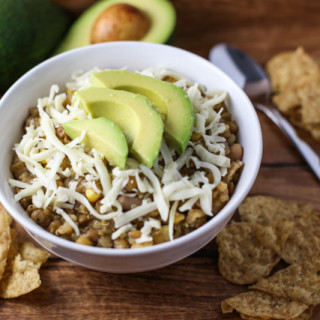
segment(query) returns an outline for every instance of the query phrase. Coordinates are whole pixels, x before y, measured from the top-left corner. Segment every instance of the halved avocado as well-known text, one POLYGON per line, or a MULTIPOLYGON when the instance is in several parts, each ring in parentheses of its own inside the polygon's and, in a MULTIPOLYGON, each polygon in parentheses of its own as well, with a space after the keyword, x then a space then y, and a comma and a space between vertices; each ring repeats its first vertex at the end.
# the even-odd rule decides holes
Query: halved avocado
POLYGON ((150 27, 146 34, 139 40, 147 42, 167 43, 174 30, 176 19, 174 7, 172 5, 168 0, 103 0, 98 2, 85 11, 75 22, 70 29, 68 33, 56 51, 56 53, 60 53, 72 49, 92 44, 91 37, 91 33, 97 19, 105 10, 111 6, 118 4, 127 4, 136 8, 146 15, 150 22, 150 27))
POLYGON ((125 168, 128 152, 128 146, 124 135, 120 128, 113 122, 103 117, 95 119, 71 120, 62 124, 68 136, 73 139, 82 135, 82 131, 86 130, 86 134, 82 142, 86 146, 90 148, 94 148, 103 154, 112 166, 117 166, 121 169, 125 168))
POLYGON ((194 125, 194 113, 193 106, 190 100, 187 96, 184 90, 171 83, 163 81, 147 76, 136 73, 129 72, 125 70, 109 70, 98 72, 92 74, 92 82, 94 86, 106 87, 111 89, 128 91, 145 96, 151 101, 161 114, 165 123, 164 132, 167 143, 182 155, 185 151, 194 125))
POLYGON ((75 94, 79 99, 81 107, 94 118, 99 117, 104 117, 110 120, 119 126, 124 133, 128 143, 130 151, 133 157, 147 166, 152 167, 154 162, 158 155, 160 150, 162 139, 164 126, 160 115, 148 99, 141 95, 119 90, 114 90, 106 88, 96 87, 91 87, 76 92, 75 94))

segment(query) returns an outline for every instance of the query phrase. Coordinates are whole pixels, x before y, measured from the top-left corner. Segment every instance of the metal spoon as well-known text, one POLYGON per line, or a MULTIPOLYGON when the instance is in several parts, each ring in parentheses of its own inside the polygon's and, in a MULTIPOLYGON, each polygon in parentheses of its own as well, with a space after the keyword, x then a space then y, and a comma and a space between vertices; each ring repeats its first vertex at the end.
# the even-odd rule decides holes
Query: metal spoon
MULTIPOLYGON (((210 61, 227 74, 244 90, 252 101, 262 101, 265 103, 270 103, 271 93, 271 89, 269 80, 263 69, 249 56, 240 50, 225 44, 218 44, 212 48, 209 54, 210 61)), ((263 112, 282 130, 293 143, 306 161, 317 177, 320 181, 320 159, 317 153, 304 141, 298 136, 293 126, 282 116, 278 110, 273 107, 268 107, 261 103, 254 103, 255 108, 263 112)))

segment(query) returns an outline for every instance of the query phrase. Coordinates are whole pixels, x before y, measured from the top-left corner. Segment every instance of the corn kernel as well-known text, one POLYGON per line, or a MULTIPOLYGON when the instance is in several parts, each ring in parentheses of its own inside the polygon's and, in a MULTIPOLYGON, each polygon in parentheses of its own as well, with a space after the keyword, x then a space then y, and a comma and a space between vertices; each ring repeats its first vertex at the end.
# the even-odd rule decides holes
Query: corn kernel
MULTIPOLYGON (((46 160, 42 160, 41 163, 43 164, 47 164, 47 161, 46 160)), ((48 151, 46 149, 41 149, 40 152, 48 151)))
POLYGON ((74 230, 70 224, 66 222, 65 222, 56 230, 55 234, 58 235, 69 235, 73 233, 74 231, 74 230))
POLYGON ((159 211, 157 210, 155 210, 148 213, 149 218, 150 217, 155 217, 159 216, 159 211))
POLYGON ((91 246, 92 244, 92 243, 88 238, 86 235, 81 235, 83 236, 78 237, 75 242, 79 244, 86 245, 87 245, 91 246))
POLYGON ((174 224, 178 224, 180 222, 185 219, 185 215, 181 213, 176 213, 174 217, 174 224))
POLYGON ((162 226, 160 229, 160 231, 162 234, 165 242, 170 240, 169 233, 169 229, 168 225, 164 225, 166 226, 162 226))
POLYGON ((140 238, 141 236, 141 232, 138 230, 133 230, 135 231, 131 231, 129 234, 129 236, 135 239, 140 238))
POLYGON ((92 188, 88 188, 87 190, 86 188, 85 194, 88 200, 92 203, 96 202, 100 197, 100 194, 96 193, 92 188))
POLYGON ((151 246, 153 245, 153 241, 147 241, 149 242, 139 243, 133 243, 131 247, 131 248, 135 249, 136 248, 141 248, 151 246))
POLYGON ((202 136, 203 135, 199 132, 193 132, 190 138, 192 140, 190 141, 195 141, 199 140, 202 136))
POLYGON ((114 248, 119 249, 124 249, 129 247, 129 246, 128 242, 124 239, 117 239, 115 240, 114 241, 114 248))
POLYGON ((165 239, 163 233, 157 230, 158 231, 155 231, 152 235, 154 244, 157 244, 165 242, 165 239))

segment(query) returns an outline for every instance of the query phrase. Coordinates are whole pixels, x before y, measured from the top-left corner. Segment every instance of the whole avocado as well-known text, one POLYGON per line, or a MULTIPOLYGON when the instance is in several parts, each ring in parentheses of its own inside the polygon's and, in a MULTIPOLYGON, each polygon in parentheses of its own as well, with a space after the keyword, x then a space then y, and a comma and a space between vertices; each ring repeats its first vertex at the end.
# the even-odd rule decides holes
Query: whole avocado
POLYGON ((69 17, 58 7, 48 0, 0 0, 0 7, 0 92, 4 91, 16 80, 24 73, 50 55, 65 32, 69 25, 69 17))

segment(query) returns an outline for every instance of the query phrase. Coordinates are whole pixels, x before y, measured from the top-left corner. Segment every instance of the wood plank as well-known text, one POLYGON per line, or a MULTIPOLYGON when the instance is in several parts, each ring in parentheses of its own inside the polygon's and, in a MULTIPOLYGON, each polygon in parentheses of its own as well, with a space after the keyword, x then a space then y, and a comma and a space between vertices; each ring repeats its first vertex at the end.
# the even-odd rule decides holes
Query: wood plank
MULTIPOLYGON (((236 291, 241 292, 243 288, 227 284, 223 279, 217 281, 217 270, 211 258, 195 258, 191 257, 173 265, 156 271, 131 275, 121 275, 101 273, 74 266, 61 260, 49 261, 41 272, 43 284, 41 288, 23 297, 2 303, 1 308, 1 316, 5 319, 11 320, 16 318, 11 311, 19 308, 21 315, 25 315, 26 319, 37 319, 44 314, 46 319, 66 318, 72 314, 76 315, 80 309, 81 315, 75 319, 163 319, 167 318, 174 319, 221 319, 220 309, 221 291, 224 290, 224 297, 231 295, 236 291)), ((231 316, 227 318, 238 319, 231 316)))
POLYGON ((254 185, 249 195, 255 195, 260 194, 273 196, 294 201, 304 201, 311 202, 317 210, 320 210, 320 185, 318 180, 307 166, 284 166, 281 165, 277 166, 262 166, 254 185))
MULTIPOLYGON (((315 46, 313 32, 313 28, 320 28, 320 20, 317 13, 320 9, 320 3, 316 1, 296 1, 288 7, 286 0, 254 1, 250 0, 240 1, 218 1, 204 0, 200 2, 189 0, 172 1, 178 13, 177 30, 174 45, 194 52, 206 58, 211 47, 216 43, 225 42, 243 49, 260 63, 264 63, 274 55, 283 50, 294 49, 298 44, 305 47, 309 53, 315 56, 320 56, 320 49, 315 46)), ((300 164, 304 162, 303 158, 283 133, 262 113, 258 112, 264 139, 264 150, 262 163, 300 164)), ((317 143, 301 130, 297 132, 320 154, 320 143, 317 143)))
MULTIPOLYGON (((155 271, 138 274, 124 275, 110 274, 93 271, 82 268, 61 260, 50 260, 41 271, 41 276, 43 284, 40 288, 24 297, 20 297, 9 301, 1 301, 1 318, 9 320, 17 320, 17 313, 13 310, 19 310, 19 319, 26 319, 31 320, 43 318, 47 320, 56 319, 65 319, 71 316, 77 319, 125 320, 130 319, 134 320, 191 319, 199 320, 240 319, 236 314, 222 314, 220 310, 220 304, 223 299, 248 290, 246 286, 230 284, 218 275, 216 257, 190 257, 168 267, 155 271)), ((320 315, 318 307, 312 319, 316 320, 320 315)))
MULTIPOLYGON (((82 268, 60 259, 52 259, 41 268, 42 286, 30 294, 11 300, 0 300, 1 308, 1 319, 14 320, 59 319, 122 320, 193 319, 198 320, 215 319, 241 319, 237 314, 221 315, 220 303, 224 299, 246 290, 248 287, 230 284, 219 275, 217 265, 218 254, 216 245, 213 241, 190 257, 175 264, 159 270, 137 274, 122 275, 102 273, 82 268)), ((225 42, 238 47, 247 52, 262 64, 281 51, 303 46, 312 55, 320 57, 319 35, 320 25, 320 2, 316 0, 291 0, 289 5, 288 0, 244 0, 240 1, 228 0, 172 0, 178 16, 176 32, 173 44, 207 58, 210 48, 216 43, 225 42)), ((262 128, 264 147, 262 166, 250 195, 262 194, 280 197, 284 199, 311 202, 320 211, 320 185, 299 154, 283 134, 263 114, 258 113, 262 128)), ((320 307, 313 314, 313 320, 320 319, 320 307)), ((320 152, 319 143, 313 146, 320 152)), ((308 141, 309 138, 300 132, 308 141)))
POLYGON ((314 55, 320 56, 320 48, 318 44, 318 31, 320 27, 320 20, 317 15, 320 10, 320 2, 316 0, 305 1, 301 0, 290 1, 290 6, 287 0, 272 0, 264 1, 244 0, 240 1, 224 0, 203 0, 199 2, 192 0, 173 0, 178 16, 175 45, 179 47, 187 49, 207 58, 211 46, 220 42, 225 42, 246 50, 251 55, 261 63, 265 63, 271 56, 283 50, 293 49, 299 46, 303 46, 314 55))
MULTIPOLYGON (((226 298, 247 290, 247 286, 235 285, 227 282, 219 275, 217 265, 218 254, 216 245, 213 241, 195 254, 173 265, 155 271, 128 275, 103 273, 89 270, 59 259, 49 260, 41 270, 42 285, 39 289, 27 295, 16 299, 0 301, 1 307, 1 316, 5 319, 10 320, 17 319, 17 309, 21 319, 39 319, 44 314, 46 319, 63 319, 78 314, 75 319, 138 319, 143 320, 178 319, 193 319, 197 320, 214 319, 241 319, 235 314, 222 315, 220 311, 220 303, 226 298)), ((300 166, 262 166, 257 180, 250 193, 252 195, 258 194, 275 195, 285 199, 296 200, 299 193, 299 200, 310 201, 320 210, 319 185, 307 168, 300 166)), ((320 311, 316 312, 313 319, 320 319, 320 311)))

